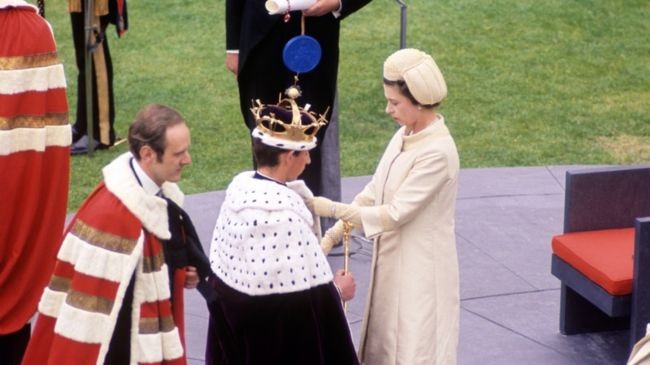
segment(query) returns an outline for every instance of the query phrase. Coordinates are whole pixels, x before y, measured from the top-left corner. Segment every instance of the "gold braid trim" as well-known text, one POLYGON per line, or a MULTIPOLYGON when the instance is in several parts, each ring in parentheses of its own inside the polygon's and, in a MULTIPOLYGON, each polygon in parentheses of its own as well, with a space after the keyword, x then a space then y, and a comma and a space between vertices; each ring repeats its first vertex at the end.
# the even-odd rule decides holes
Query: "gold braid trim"
MULTIPOLYGON (((107 15, 109 13, 109 9, 108 0, 94 0, 94 15, 99 16, 107 15)), ((74 12, 78 13, 82 12, 84 4, 83 0, 68 0, 68 12, 74 12)))
POLYGON ((7 117, 0 117, 0 130, 10 130, 20 128, 42 128, 46 126, 55 126, 68 124, 68 113, 49 113, 43 116, 29 116, 7 117))
POLYGON ((56 51, 47 53, 23 56, 9 57, 0 57, 0 70, 18 70, 56 65, 60 63, 56 51))
POLYGON ((53 275, 48 286, 49 289, 53 291, 60 292, 66 292, 70 289, 71 283, 71 279, 69 278, 53 275))
POLYGON ((161 248, 161 250, 157 255, 153 256, 143 257, 143 273, 147 273, 159 272, 164 262, 165 262, 164 258, 164 254, 161 248))
POLYGON ((140 318, 139 325, 139 334, 155 334, 161 332, 170 332, 176 327, 172 316, 166 316, 158 318, 140 318))
POLYGON ((108 315, 111 313, 114 301, 102 297, 89 295, 84 293, 72 290, 66 298, 66 303, 71 306, 81 310, 89 312, 100 313, 108 315))
POLYGON ((137 244, 137 240, 128 239, 109 233, 98 230, 88 225, 79 219, 78 218, 70 232, 87 243, 94 246, 118 253, 130 255, 137 244))

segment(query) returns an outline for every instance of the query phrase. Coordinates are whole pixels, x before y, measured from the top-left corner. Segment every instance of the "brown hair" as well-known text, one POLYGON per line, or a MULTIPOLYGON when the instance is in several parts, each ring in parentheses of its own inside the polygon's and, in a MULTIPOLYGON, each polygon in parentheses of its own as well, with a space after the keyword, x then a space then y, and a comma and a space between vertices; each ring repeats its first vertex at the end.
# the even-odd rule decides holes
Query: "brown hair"
POLYGON ((397 86, 400 93, 406 97, 410 100, 412 104, 426 108, 435 108, 439 106, 440 102, 430 105, 424 105, 419 103, 411 93, 405 81, 403 80, 388 80, 384 78, 383 81, 385 85, 390 86, 397 86))
POLYGON ((184 118, 175 110, 169 107, 158 104, 149 104, 142 108, 138 113, 134 121, 129 128, 128 135, 129 148, 136 160, 140 159, 139 151, 146 145, 150 146, 156 154, 158 161, 161 161, 166 147, 166 132, 169 127, 185 122, 184 118))
POLYGON ((258 167, 276 167, 279 163, 279 156, 284 153, 291 152, 295 155, 299 155, 300 151, 295 151, 282 149, 277 147, 269 146, 263 143, 261 139, 257 138, 253 138, 253 153, 256 163, 258 167))

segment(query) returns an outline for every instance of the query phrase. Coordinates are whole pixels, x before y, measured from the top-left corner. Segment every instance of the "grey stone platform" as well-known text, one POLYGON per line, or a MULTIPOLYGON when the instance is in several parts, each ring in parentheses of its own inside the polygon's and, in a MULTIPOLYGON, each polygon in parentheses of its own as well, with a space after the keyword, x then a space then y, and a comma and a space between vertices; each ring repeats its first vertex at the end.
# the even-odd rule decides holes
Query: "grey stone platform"
MULTIPOLYGON (((460 264, 461 322, 458 364, 502 365, 515 364, 573 365, 624 364, 628 353, 628 331, 607 332, 570 336, 561 335, 558 330, 559 314, 560 283, 550 272, 551 249, 550 242, 551 236, 562 231, 564 195, 564 174, 567 169, 591 168, 587 166, 550 166, 546 167, 529 167, 474 169, 461 169, 456 218, 457 244, 460 264)), ((357 279, 357 295, 349 305, 348 314, 355 342, 358 343, 359 334, 365 301, 372 248, 369 242, 355 237, 352 244, 350 267, 357 279)), ((186 324, 188 355, 191 364, 203 364, 208 317, 204 302, 197 292, 186 290, 186 324)), ((188 196, 185 206, 195 224, 208 253, 213 226, 224 195, 223 190, 188 196)), ((342 183, 343 201, 348 202, 363 188, 369 176, 344 178, 342 183)), ((342 258, 330 255, 329 259, 333 269, 342 267, 342 258)))

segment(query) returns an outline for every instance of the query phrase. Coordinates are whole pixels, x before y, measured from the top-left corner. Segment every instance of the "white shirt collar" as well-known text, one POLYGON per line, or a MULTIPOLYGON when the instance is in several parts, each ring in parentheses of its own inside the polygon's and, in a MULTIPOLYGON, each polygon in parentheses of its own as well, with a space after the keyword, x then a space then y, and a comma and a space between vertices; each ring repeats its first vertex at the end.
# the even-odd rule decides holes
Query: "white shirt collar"
POLYGON ((146 173, 141 167, 138 162, 134 157, 132 163, 133 168, 136 175, 143 188, 147 194, 154 195, 158 194, 161 189, 146 173))
POLYGON ((274 178, 262 173, 258 170, 254 171, 259 175, 269 180, 285 186, 288 185, 284 182, 282 182, 274 178))

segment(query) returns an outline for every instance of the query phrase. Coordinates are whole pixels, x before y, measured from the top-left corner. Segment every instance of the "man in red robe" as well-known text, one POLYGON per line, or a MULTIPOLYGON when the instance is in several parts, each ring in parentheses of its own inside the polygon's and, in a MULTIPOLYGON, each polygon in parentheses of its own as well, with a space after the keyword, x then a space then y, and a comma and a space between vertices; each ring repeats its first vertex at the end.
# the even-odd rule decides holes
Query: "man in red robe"
MULTIPOLYGON (((190 132, 183 118, 174 110, 165 106, 154 104, 142 108, 129 130, 128 140, 130 149, 103 168, 103 180, 84 202, 66 231, 49 284, 44 290, 39 306, 39 316, 22 364, 186 364, 183 336, 183 288, 195 288, 199 283, 199 276, 192 260, 190 245, 200 245, 197 240, 187 241, 194 231, 186 215, 181 219, 173 216, 181 212, 183 194, 175 183, 180 180, 182 171, 190 162, 190 132), (179 226, 175 223, 180 220, 187 223, 179 226)), ((202 257, 208 273, 207 258, 202 257)), ((205 270, 200 277, 205 278, 205 270)))
POLYGON ((71 141, 64 69, 57 56, 56 46, 51 27, 37 12, 37 8, 22 0, 0 0, 0 235, 0 363, 5 364, 19 364, 30 336, 29 321, 36 311, 42 288, 46 284, 53 266, 65 220, 69 181, 69 154, 71 141))

